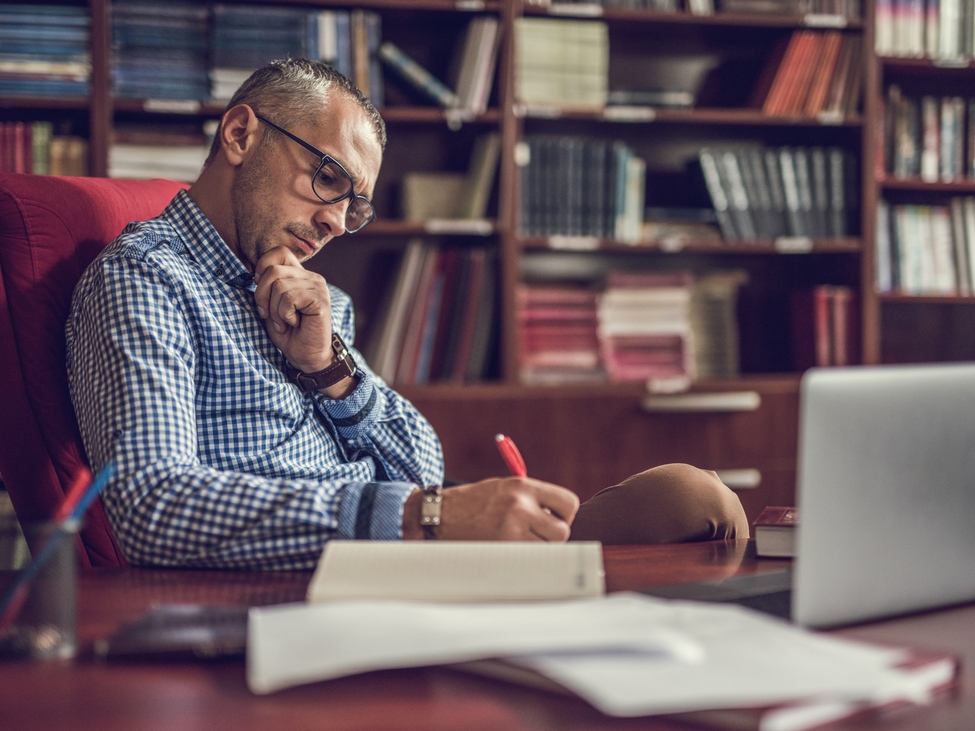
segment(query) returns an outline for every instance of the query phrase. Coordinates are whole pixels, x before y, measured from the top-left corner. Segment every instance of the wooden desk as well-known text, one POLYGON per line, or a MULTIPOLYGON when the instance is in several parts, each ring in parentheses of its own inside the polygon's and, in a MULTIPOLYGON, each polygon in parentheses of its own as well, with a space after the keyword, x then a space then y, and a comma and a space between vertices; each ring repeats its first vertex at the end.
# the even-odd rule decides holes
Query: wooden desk
MULTIPOLYGON (((5 731, 89 730, 94 731, 233 731, 268 730, 443 731, 517 730, 676 731, 689 726, 657 718, 619 719, 606 717, 578 699, 537 691, 441 668, 378 672, 290 689, 268 696, 253 696, 247 689, 242 661, 98 664, 90 657, 93 640, 138 617, 154 603, 247 604, 262 605, 301 600, 311 574, 302 572, 229 572, 128 569, 96 569, 82 572, 79 584, 79 636, 82 652, 75 661, 50 663, 0 662, 0 727, 5 731)), ((604 550, 608 588, 615 591, 780 568, 784 562, 749 558, 744 540, 670 546, 608 547, 604 550)), ((968 667, 975 663, 975 609, 974 605, 841 630, 840 635, 959 651, 968 667)), ((943 731, 975 728, 975 684, 967 678, 961 690, 925 709, 909 709, 881 719, 868 719, 836 728, 943 731)), ((0 586, 10 575, 0 576, 0 586)))

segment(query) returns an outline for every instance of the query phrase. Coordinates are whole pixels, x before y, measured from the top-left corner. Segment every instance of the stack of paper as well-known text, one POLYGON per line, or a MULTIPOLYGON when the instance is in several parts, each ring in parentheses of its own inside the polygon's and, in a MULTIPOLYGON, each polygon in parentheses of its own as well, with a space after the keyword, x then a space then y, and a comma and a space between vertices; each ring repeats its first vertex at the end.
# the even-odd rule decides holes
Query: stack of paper
POLYGON ((735 605, 680 602, 624 593, 602 598, 518 604, 442 605, 402 602, 356 601, 252 609, 249 616, 247 671, 249 687, 254 693, 268 693, 293 685, 381 669, 465 663, 467 668, 522 680, 528 675, 575 693, 605 713, 618 716, 695 713, 696 720, 710 721, 717 708, 743 715, 773 706, 791 714, 785 728, 807 728, 811 717, 821 723, 892 702, 925 702, 931 690, 950 683, 958 668, 952 657, 929 665, 923 673, 899 668, 907 652, 869 646, 812 632, 735 605))

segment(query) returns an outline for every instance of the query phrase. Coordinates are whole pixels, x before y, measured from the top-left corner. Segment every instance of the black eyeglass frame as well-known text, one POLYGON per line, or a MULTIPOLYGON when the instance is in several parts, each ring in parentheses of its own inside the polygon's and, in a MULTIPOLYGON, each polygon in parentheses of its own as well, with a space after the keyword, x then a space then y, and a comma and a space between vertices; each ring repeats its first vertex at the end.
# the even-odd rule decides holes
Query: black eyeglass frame
POLYGON ((334 204, 350 198, 350 204, 346 216, 346 233, 352 233, 357 232, 376 219, 375 209, 370 200, 356 193, 354 189, 354 181, 341 163, 300 138, 268 120, 260 115, 255 115, 257 119, 300 145, 321 159, 321 162, 312 177, 312 189, 315 194, 323 203, 334 204), (324 198, 318 194, 315 181, 323 168, 330 163, 338 167, 349 181, 350 187, 349 192, 337 198, 330 200, 324 198), (353 229, 348 227, 348 220, 349 212, 353 210, 353 205, 357 200, 361 200, 368 205, 371 214, 361 225, 353 229))

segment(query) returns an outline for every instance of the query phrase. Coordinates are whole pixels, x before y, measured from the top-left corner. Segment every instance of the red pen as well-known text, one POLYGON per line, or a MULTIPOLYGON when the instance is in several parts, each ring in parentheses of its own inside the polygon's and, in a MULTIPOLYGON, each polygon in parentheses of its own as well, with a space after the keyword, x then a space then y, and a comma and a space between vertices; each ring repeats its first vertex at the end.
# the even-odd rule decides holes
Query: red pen
POLYGON ((512 440, 508 437, 502 434, 497 434, 495 438, 497 447, 508 468, 512 475, 519 477, 527 477, 527 470, 524 461, 518 449, 512 440))

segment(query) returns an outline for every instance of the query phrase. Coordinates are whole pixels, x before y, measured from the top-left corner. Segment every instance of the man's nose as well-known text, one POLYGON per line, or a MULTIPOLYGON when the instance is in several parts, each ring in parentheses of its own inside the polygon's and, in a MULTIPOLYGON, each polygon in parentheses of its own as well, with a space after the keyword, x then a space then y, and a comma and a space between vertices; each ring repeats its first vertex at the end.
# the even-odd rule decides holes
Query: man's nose
POLYGON ((340 236, 346 232, 346 216, 349 203, 348 199, 332 203, 322 203, 316 216, 316 221, 319 225, 327 228, 330 236, 340 236))

